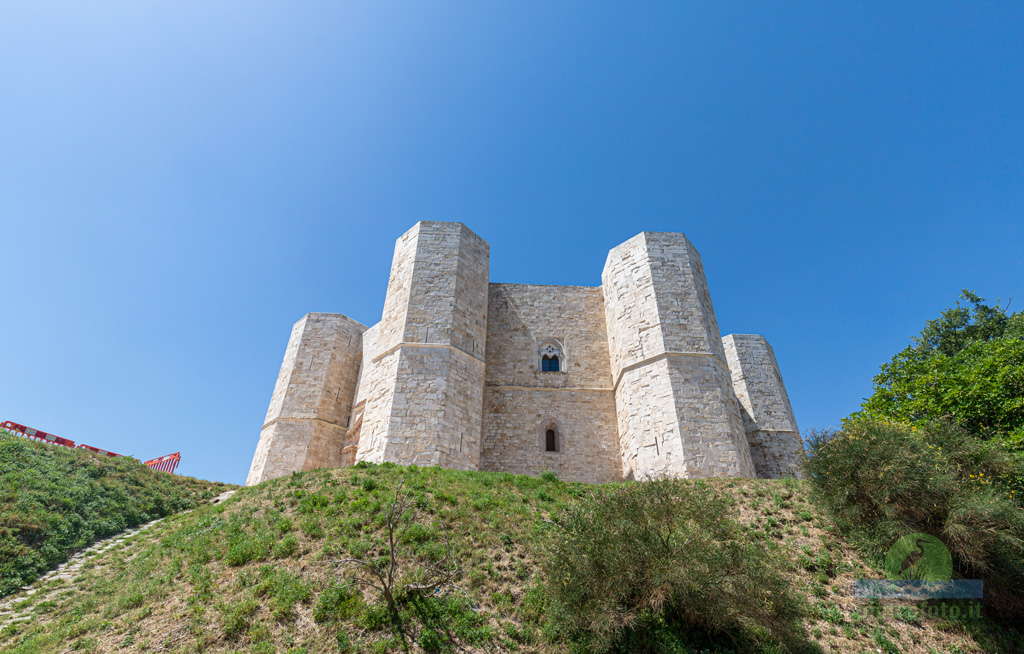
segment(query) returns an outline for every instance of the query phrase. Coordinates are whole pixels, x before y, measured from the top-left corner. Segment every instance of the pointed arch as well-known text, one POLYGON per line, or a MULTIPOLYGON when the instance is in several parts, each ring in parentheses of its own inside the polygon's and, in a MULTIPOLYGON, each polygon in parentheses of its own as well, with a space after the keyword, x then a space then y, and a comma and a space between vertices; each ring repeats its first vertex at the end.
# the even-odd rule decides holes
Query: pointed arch
POLYGON ((552 338, 543 340, 539 344, 537 353, 539 364, 539 370, 542 372, 563 372, 567 370, 567 361, 565 348, 560 340, 552 338))

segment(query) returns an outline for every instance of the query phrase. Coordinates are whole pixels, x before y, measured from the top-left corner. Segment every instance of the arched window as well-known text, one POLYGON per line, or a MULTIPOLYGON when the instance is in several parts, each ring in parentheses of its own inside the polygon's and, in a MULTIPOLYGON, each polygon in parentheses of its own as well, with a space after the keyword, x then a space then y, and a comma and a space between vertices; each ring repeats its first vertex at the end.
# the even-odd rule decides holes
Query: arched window
POLYGON ((552 427, 547 429, 545 433, 545 452, 558 452, 558 442, 556 430, 552 427))
POLYGON ((563 436, 561 432, 557 418, 549 414, 541 420, 537 426, 537 444, 540 451, 546 453, 559 453, 564 449, 563 436))
POLYGON ((550 340, 543 343, 539 349, 540 361, 540 371, 545 372, 559 372, 565 369, 565 356, 561 344, 554 340, 550 340))

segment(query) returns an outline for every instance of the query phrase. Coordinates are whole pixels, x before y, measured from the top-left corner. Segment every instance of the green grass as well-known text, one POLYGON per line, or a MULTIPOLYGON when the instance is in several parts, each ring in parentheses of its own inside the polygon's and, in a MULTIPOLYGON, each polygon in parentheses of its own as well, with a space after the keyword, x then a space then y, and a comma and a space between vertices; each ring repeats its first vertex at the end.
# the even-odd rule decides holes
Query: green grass
MULTIPOLYGON (((461 471, 384 465, 304 472, 240 490, 226 502, 171 516, 123 549, 101 553, 79 579, 46 597, 45 610, 29 622, 0 629, 0 651, 18 654, 60 652, 70 649, 103 652, 402 652, 403 648, 391 608, 354 560, 375 566, 387 561, 387 512, 399 486, 411 501, 396 536, 398 567, 395 606, 411 652, 563 652, 572 650, 552 620, 552 599, 543 575, 544 544, 569 508, 602 487, 503 473, 461 471), (450 583, 420 593, 413 588, 449 559, 458 564, 450 583)), ((820 527, 828 522, 810 502, 806 483, 789 481, 716 479, 698 482, 725 496, 747 537, 778 554, 788 587, 809 605, 803 622, 810 644, 824 651, 1010 651, 1017 633, 999 634, 984 620, 968 626, 887 605, 878 610, 849 596, 853 578, 882 574, 837 535, 820 527), (761 510, 751 508, 755 498, 763 500, 761 510)), ((682 651, 667 625, 652 619, 649 625, 663 651, 682 651)), ((710 651, 737 651, 736 643, 715 643, 710 651)))
POLYGON ((226 485, 154 471, 127 457, 110 458, 86 451, 34 442, 0 430, 0 596, 8 595, 68 558, 73 553, 97 541, 154 519, 196 506, 201 501, 226 490, 226 485))

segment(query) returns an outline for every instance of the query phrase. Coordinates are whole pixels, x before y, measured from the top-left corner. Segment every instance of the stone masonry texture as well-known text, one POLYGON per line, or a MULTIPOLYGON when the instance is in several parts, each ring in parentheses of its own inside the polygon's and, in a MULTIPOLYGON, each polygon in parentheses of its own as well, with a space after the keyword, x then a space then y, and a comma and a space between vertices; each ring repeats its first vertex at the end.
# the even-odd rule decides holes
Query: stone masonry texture
POLYGON ((763 336, 754 334, 730 334, 722 339, 735 393, 740 405, 745 428, 757 476, 771 478, 787 476, 801 476, 801 465, 804 454, 802 443, 792 409, 773 350, 763 336))
POLYGON ((419 222, 397 241, 382 320, 374 329, 374 357, 365 362, 367 383, 371 384, 361 411, 361 423, 355 459, 376 462, 388 461, 478 470, 480 463, 489 261, 489 246, 461 223, 419 222))
POLYGON ((626 478, 647 479, 667 477, 753 476, 753 467, 738 404, 733 390, 699 254, 683 234, 645 232, 610 250, 602 277, 623 474, 626 478))
POLYGON ((364 326, 344 316, 336 314, 310 313, 299 320, 293 327, 247 480, 249 485, 295 471, 342 465, 342 446, 356 385, 364 326))
POLYGON ((397 240, 381 320, 370 328, 339 314, 309 313, 294 325, 249 472, 248 485, 296 471, 353 464, 361 460, 533 474, 551 470, 564 480, 593 482, 670 477, 752 476, 773 477, 799 475, 802 445, 775 356, 767 341, 760 335, 720 335, 700 256, 683 234, 644 232, 610 250, 599 287, 489 283, 489 245, 460 222, 420 221, 397 240), (557 358, 557 370, 544 369, 543 357, 557 358))
POLYGON ((617 431, 604 320, 603 298, 600 288, 501 284, 491 284, 489 301, 484 414, 482 469, 534 474, 550 470, 565 480, 592 482, 614 481, 621 478, 617 431), (541 346, 553 342, 563 353, 559 372, 540 371, 541 346), (543 438, 550 427, 557 433, 558 451, 546 452, 543 438))

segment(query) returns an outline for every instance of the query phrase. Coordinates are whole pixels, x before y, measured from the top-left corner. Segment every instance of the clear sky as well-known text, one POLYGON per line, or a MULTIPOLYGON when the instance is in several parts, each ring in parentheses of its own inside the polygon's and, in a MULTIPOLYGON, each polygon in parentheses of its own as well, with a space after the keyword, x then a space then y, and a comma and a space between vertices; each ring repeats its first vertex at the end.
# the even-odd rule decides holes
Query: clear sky
POLYGON ((379 320, 394 239, 418 219, 460 219, 492 244, 492 281, 597 285, 607 249, 644 230, 685 232, 701 250, 722 332, 764 333, 775 347, 802 430, 837 425, 868 393, 877 368, 966 286, 986 297, 1024 302, 1024 3, 1014 2, 511 2, 115 1, 94 3, 15 0, 0 7, 0 238, 5 260, 0 285, 0 416, 142 459, 181 449, 181 473, 237 483, 245 476, 293 320, 310 311, 343 313, 368 325, 379 320))

